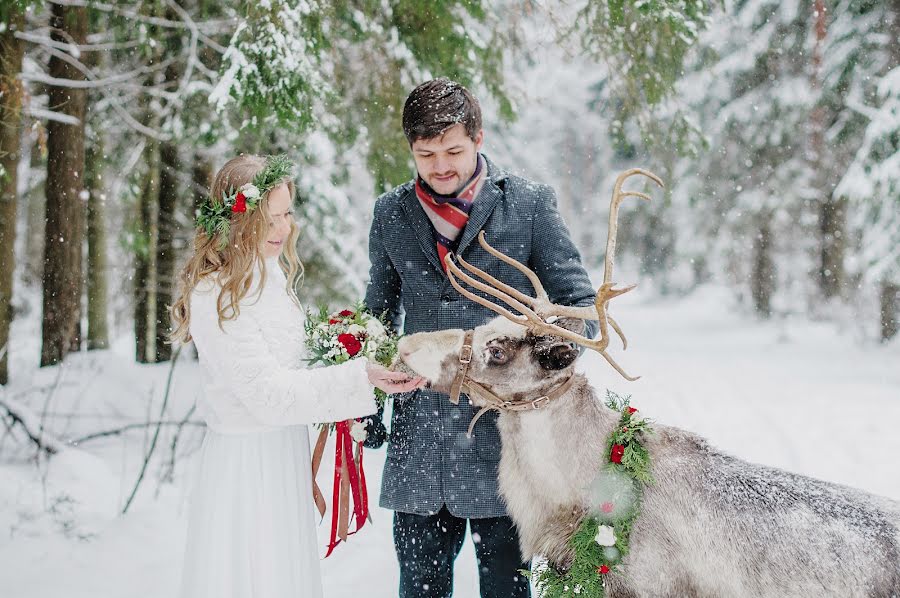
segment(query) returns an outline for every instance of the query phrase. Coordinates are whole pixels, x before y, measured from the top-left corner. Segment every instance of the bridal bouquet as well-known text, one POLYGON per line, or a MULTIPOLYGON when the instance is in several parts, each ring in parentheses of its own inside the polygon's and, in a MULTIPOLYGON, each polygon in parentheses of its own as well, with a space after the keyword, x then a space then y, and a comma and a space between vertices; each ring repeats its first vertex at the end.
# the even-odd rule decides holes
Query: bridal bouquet
MULTIPOLYGON (((309 356, 307 361, 311 365, 319 364, 328 365, 339 364, 362 356, 390 368, 396 355, 399 337, 379 319, 366 310, 361 303, 352 310, 347 309, 330 314, 325 307, 320 307, 318 313, 308 313, 305 324, 306 344, 309 356)), ((375 394, 379 407, 383 406, 388 395, 376 387, 375 394)))
MULTIPOLYGON (((335 465, 331 535, 326 558, 339 543, 362 528, 366 520, 370 520, 365 474, 363 468, 363 443, 367 437, 366 422, 358 420, 349 420, 332 424, 323 424, 312 456, 313 486, 314 501, 321 516, 325 514, 326 502, 315 478, 323 456, 328 435, 333 428, 336 432, 335 465), (349 532, 351 494, 353 499, 353 517, 356 523, 356 530, 349 532)), ((305 323, 305 338, 309 364, 334 365, 364 356, 389 368, 396 356, 399 337, 359 303, 355 308, 332 313, 322 306, 317 313, 308 313, 305 323)), ((375 393, 377 404, 382 407, 387 397, 386 393, 376 388, 375 393)))

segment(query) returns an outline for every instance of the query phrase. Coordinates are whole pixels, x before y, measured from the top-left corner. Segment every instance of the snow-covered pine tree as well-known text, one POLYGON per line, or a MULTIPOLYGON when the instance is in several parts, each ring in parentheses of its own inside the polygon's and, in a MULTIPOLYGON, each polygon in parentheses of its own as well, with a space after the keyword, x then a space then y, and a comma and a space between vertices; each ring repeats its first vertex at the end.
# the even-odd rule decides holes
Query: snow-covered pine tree
POLYGON ((685 73, 685 63, 703 31, 709 27, 716 2, 701 0, 616 0, 611 2, 588 0, 581 9, 573 27, 588 53, 606 64, 606 72, 597 88, 598 105, 603 107, 611 124, 607 135, 615 141, 616 155, 622 164, 632 164, 637 161, 657 172, 667 183, 662 200, 640 204, 623 214, 623 226, 633 232, 624 243, 642 257, 641 270, 655 279, 663 293, 670 287, 670 275, 675 268, 677 238, 682 230, 678 211, 685 207, 674 204, 671 183, 677 175, 676 163, 680 157, 694 155, 703 145, 702 137, 684 109, 671 99, 676 85, 685 73))
POLYGON ((346 241, 366 237, 375 195, 412 178, 412 162, 400 122, 404 98, 415 85, 431 77, 448 76, 497 99, 504 114, 512 112, 503 90, 504 28, 482 2, 462 0, 443 2, 324 2, 293 0, 273 0, 265 4, 243 3, 243 19, 224 56, 223 73, 210 99, 219 110, 231 116, 237 128, 261 141, 265 151, 285 150, 303 158, 300 191, 304 229, 314 231, 301 237, 309 289, 329 289, 322 298, 337 302, 354 300, 362 288, 358 272, 364 272, 367 259, 364 243, 346 241), (337 281, 343 281, 340 291, 332 292, 337 281))
POLYGON ((845 48, 835 65, 844 67, 838 73, 847 81, 846 104, 849 113, 846 118, 865 125, 860 143, 836 190, 836 194, 848 199, 849 225, 855 237, 853 271, 868 305, 877 304, 881 339, 888 340, 897 334, 898 326, 898 302, 900 298, 900 3, 848 2, 841 3, 835 19, 845 33, 834 43, 836 51, 845 48))

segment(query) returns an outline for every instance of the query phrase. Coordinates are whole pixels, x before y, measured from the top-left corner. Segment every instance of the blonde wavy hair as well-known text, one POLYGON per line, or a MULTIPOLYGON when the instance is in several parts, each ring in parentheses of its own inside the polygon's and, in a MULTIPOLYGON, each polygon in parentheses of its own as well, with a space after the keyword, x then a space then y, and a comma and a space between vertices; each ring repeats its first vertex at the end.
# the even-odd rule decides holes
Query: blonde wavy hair
MULTIPOLYGON (((217 304, 220 329, 225 321, 236 319, 240 313, 240 302, 248 295, 254 280, 254 265, 260 269, 257 297, 266 280, 266 267, 262 247, 269 233, 268 192, 261 197, 256 209, 241 213, 232 213, 228 243, 223 248, 218 235, 208 236, 203 228, 198 228, 194 240, 194 252, 180 272, 178 297, 171 308, 171 316, 174 329, 170 335, 170 341, 186 343, 191 340, 189 329, 191 315, 190 300, 193 290, 205 277, 216 276, 220 289, 217 304)), ((229 194, 243 185, 252 182, 255 176, 266 168, 266 156, 242 155, 228 161, 215 176, 208 201, 221 203, 223 194, 229 194)), ((278 262, 287 279, 286 293, 298 304, 297 289, 302 279, 303 267, 297 254, 298 226, 292 221, 290 235, 280 256, 278 262)), ((280 184, 286 184, 293 200, 296 186, 288 176, 280 184)))

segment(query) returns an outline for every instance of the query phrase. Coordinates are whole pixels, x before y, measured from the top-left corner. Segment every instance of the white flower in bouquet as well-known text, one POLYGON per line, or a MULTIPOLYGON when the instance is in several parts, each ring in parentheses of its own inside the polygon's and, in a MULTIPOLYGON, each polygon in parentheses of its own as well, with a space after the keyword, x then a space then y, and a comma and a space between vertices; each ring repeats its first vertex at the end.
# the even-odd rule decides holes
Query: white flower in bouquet
POLYGON ((614 530, 611 526, 605 525, 600 525, 596 536, 595 537, 595 542, 601 546, 614 546, 616 543, 616 538, 614 530))
POLYGON ((370 319, 366 324, 366 331, 368 335, 372 338, 376 340, 383 340, 386 336, 386 330, 384 326, 378 320, 374 319, 370 319))
POLYGON ((367 430, 367 422, 356 421, 351 425, 350 430, 350 435, 354 442, 363 442, 366 440, 368 435, 367 430))

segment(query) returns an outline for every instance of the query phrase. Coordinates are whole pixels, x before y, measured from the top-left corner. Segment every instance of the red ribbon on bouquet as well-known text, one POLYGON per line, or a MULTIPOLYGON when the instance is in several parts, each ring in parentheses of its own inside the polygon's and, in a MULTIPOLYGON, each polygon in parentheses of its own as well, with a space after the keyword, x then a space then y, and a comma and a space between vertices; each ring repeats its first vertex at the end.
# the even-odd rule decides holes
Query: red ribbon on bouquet
MULTIPOLYGON (((331 555, 337 545, 361 529, 369 517, 367 489, 363 465, 363 442, 357 442, 355 459, 353 448, 353 440, 350 434, 350 426, 353 420, 335 423, 336 436, 335 451, 335 465, 332 502, 332 521, 329 546, 325 558, 331 555), (349 532, 350 516, 350 500, 351 494, 353 499, 353 516, 356 522, 355 530, 349 532)), ((312 458, 313 490, 314 501, 321 516, 325 516, 326 502, 315 478, 324 453, 325 445, 328 434, 328 427, 324 426, 320 432, 312 458)))

